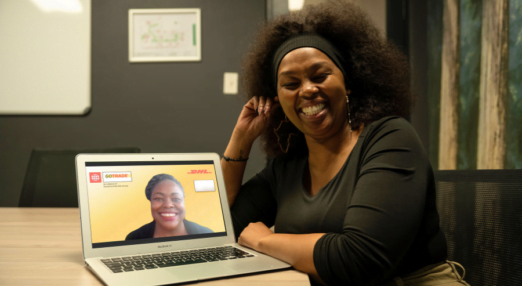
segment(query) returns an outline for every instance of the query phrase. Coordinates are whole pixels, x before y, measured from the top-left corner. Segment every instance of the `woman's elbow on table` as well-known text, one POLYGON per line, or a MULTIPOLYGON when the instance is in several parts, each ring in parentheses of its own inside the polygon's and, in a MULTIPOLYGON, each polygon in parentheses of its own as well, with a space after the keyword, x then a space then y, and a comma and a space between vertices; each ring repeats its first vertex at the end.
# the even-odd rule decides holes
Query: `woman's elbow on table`
POLYGON ((328 285, 374 285, 380 283, 393 269, 397 263, 393 263, 385 254, 385 247, 378 241, 359 233, 349 232, 343 233, 328 233, 318 240, 314 248, 313 258, 315 267, 321 279, 328 285))

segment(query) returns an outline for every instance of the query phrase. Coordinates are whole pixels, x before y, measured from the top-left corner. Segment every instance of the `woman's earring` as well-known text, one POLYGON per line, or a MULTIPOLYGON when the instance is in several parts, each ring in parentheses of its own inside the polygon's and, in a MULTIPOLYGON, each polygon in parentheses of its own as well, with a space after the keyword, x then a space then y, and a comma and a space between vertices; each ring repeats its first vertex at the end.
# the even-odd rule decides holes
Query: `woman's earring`
POLYGON ((347 112, 348 122, 350 127, 348 128, 350 128, 350 132, 352 132, 351 123, 350 111, 349 102, 349 98, 347 93, 346 98, 347 112))
MULTIPOLYGON (((281 121, 278 127, 276 128, 274 128, 274 132, 276 135, 278 139, 278 143, 283 153, 287 153, 289 149, 290 145, 290 139, 292 135, 298 135, 295 133, 289 133, 287 139, 287 143, 286 148, 283 148, 282 144, 281 143, 281 137, 278 133, 278 132, 281 128, 283 125, 283 123, 290 123, 290 122, 285 114, 285 119, 281 121)), ((285 133, 281 134, 282 135, 285 133)))

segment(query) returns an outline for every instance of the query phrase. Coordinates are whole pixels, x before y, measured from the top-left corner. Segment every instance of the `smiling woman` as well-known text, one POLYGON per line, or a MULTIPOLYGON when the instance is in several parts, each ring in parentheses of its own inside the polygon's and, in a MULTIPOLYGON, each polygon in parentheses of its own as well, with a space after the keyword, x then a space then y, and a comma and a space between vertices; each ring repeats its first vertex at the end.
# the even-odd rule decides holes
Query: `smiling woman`
MULTIPOLYGON (((309 47, 313 45, 330 59, 342 72, 346 89, 350 90, 349 105, 351 124, 351 129, 355 130, 364 124, 368 124, 386 116, 395 115, 405 118, 411 113, 415 100, 410 88, 410 76, 408 61, 391 42, 387 42, 377 28, 373 26, 368 17, 357 6, 341 1, 324 1, 329 3, 308 6, 303 10, 279 17, 262 28, 244 61, 243 72, 244 86, 249 98, 263 97, 263 100, 275 101, 281 86, 277 85, 277 69, 286 54, 301 44, 309 47)), ((304 135, 295 126, 289 126, 283 134, 276 135, 273 131, 287 115, 278 105, 269 105, 272 111, 267 119, 268 126, 260 135, 264 143, 263 147, 269 156, 274 157, 283 153, 280 147, 280 143, 284 146, 291 143, 288 153, 307 152, 304 135), (293 133, 297 135, 292 137, 292 142, 278 142, 279 137, 286 137, 293 133)))
POLYGON ((184 200, 185 196, 183 188, 179 181, 172 176, 167 174, 157 174, 148 183, 145 192, 147 198, 151 203, 151 210, 153 221, 133 231, 127 235, 126 240, 163 237, 167 237, 184 235, 208 233, 214 233, 210 229, 185 219, 185 204, 184 200))
POLYGON ((309 138, 314 141, 328 140, 332 136, 339 136, 347 138, 350 130, 346 120, 348 111, 346 102, 348 91, 345 87, 343 73, 326 54, 315 48, 307 47, 293 50, 287 53, 281 61, 277 72, 278 78, 276 87, 278 94, 278 100, 285 114, 294 125, 298 129, 309 138), (344 129, 345 134, 338 133, 340 129, 344 129))
POLYGON ((453 262, 447 262, 446 241, 440 227, 435 201, 435 184, 431 165, 414 128, 404 118, 410 114, 414 100, 410 89, 408 62, 392 44, 387 42, 359 8, 347 2, 331 0, 278 18, 262 27, 246 58, 244 68, 244 83, 249 99, 240 114, 222 161, 227 193, 238 243, 290 263, 297 269, 310 274, 311 282, 341 285, 467 285, 455 270, 453 262), (253 143, 260 136, 264 143, 264 150, 270 159, 265 169, 242 185, 242 181, 247 159, 253 143), (275 233, 270 230, 274 225, 275 233))

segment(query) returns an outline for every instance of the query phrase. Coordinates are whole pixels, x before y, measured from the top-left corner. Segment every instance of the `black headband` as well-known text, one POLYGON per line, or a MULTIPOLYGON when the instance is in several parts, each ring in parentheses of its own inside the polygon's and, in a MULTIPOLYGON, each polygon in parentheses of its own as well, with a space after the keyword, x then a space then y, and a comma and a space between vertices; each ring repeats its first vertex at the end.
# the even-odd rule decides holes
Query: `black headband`
POLYGON ((319 50, 328 56, 341 71, 346 81, 346 74, 343 67, 345 62, 344 58, 337 48, 333 45, 327 40, 320 36, 316 34, 310 33, 305 33, 303 34, 299 34, 291 37, 281 44, 274 54, 272 65, 273 75, 273 83, 277 92, 277 74, 280 63, 284 56, 293 50, 304 47, 311 47, 315 48, 319 50))

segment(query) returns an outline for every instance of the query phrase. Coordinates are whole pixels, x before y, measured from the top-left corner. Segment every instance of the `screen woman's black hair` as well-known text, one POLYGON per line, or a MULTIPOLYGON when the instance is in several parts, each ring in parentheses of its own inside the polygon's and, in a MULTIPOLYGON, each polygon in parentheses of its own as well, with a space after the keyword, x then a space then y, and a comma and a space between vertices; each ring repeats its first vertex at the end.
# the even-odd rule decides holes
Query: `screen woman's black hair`
POLYGON ((184 197, 184 191, 183 187, 180 182, 171 175, 167 174, 157 174, 150 179, 145 189, 145 194, 148 200, 150 201, 152 192, 155 186, 163 181, 168 180, 172 181, 178 185, 182 191, 184 197))

